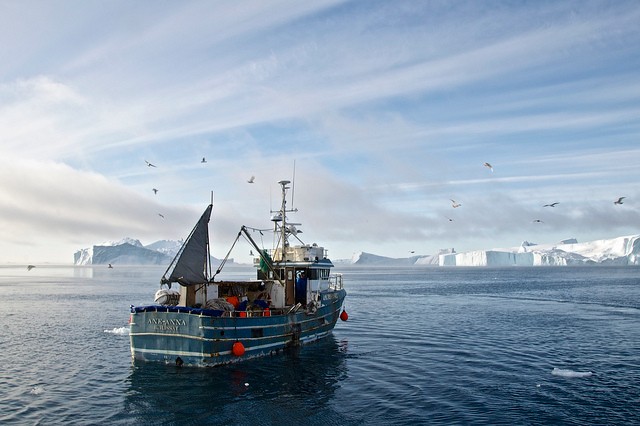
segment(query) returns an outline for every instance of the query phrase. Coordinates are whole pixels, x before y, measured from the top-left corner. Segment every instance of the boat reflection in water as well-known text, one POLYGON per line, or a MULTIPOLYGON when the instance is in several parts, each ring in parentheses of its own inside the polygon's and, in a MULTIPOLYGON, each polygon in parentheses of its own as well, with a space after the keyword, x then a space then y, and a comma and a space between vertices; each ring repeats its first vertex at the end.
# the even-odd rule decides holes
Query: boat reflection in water
POLYGON ((347 376, 346 355, 346 344, 337 342, 333 335, 325 339, 300 347, 287 348, 281 355, 258 358, 249 363, 232 364, 211 369, 199 369, 180 367, 173 365, 158 365, 135 361, 128 379, 129 385, 123 411, 127 416, 128 420, 143 424, 278 424, 301 421, 307 424, 339 424, 344 418, 332 408, 336 390, 347 376))

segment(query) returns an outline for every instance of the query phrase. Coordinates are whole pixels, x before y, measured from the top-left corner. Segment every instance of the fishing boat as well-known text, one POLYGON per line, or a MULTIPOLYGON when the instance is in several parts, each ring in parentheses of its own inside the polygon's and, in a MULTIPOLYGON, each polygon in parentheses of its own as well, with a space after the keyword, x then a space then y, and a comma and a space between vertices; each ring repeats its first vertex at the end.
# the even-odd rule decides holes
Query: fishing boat
POLYGON ((290 180, 278 181, 283 196, 279 210, 271 211, 272 228, 264 229, 242 226, 228 253, 214 273, 212 271, 208 226, 213 207, 213 202, 206 209, 162 277, 152 305, 130 306, 130 333, 131 353, 134 360, 162 362, 179 365, 213 366, 241 361, 259 356, 274 355, 284 350, 316 341, 330 335, 339 318, 344 321, 349 317, 343 307, 346 294, 342 275, 331 273, 332 264, 324 248, 315 244, 304 244, 299 237, 301 224, 288 222, 288 214, 298 210, 286 208, 290 180), (244 238, 255 250, 253 262, 257 271, 255 279, 229 281, 218 278, 239 238, 244 238), (251 235, 256 233, 274 232, 274 242, 271 248, 260 247, 251 235))

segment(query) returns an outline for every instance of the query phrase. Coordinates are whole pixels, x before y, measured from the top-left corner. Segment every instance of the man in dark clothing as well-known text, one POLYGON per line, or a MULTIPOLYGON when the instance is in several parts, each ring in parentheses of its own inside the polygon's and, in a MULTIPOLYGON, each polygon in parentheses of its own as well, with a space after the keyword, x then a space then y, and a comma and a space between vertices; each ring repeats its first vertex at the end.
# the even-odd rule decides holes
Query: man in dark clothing
POLYGON ((304 271, 301 271, 298 275, 296 279, 295 288, 295 302, 300 303, 304 306, 306 306, 307 298, 307 279, 304 271))

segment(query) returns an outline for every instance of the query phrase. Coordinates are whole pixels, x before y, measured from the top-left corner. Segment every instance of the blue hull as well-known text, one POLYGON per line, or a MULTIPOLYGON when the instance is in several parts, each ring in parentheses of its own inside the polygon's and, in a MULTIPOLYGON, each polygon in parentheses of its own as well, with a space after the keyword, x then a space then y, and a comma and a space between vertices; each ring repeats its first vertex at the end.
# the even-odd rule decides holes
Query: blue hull
POLYGON ((346 292, 342 290, 321 292, 321 306, 313 314, 302 309, 292 313, 274 314, 270 316, 251 316, 241 317, 239 312, 225 313, 218 311, 180 307, 153 306, 131 307, 130 330, 131 351, 133 359, 138 360, 199 366, 212 366, 242 361, 250 358, 274 354, 288 347, 302 345, 326 337, 333 329, 340 315, 346 292), (244 348, 244 355, 235 355, 232 349, 235 342, 240 342, 244 348))

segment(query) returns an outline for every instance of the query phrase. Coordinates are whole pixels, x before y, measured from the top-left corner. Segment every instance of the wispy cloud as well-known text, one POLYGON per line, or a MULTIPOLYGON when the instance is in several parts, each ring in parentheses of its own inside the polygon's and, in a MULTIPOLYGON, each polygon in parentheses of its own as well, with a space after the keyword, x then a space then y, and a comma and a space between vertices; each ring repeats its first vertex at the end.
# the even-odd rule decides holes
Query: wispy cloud
POLYGON ((214 226, 219 237, 232 237, 240 220, 255 223, 267 209, 271 184, 290 173, 295 158, 305 218, 323 232, 304 231, 317 239, 327 238, 341 247, 340 257, 363 247, 382 254, 405 253, 407 244, 426 252, 455 245, 459 250, 484 242, 492 247, 533 235, 554 240, 569 231, 582 239, 636 230, 633 210, 640 153, 635 147, 640 133, 637 73, 640 7, 634 1, 524 4, 311 1, 282 0, 274 2, 204 2, 75 4, 73 17, 57 3, 3 5, 0 17, 0 55, 11 59, 0 64, 0 154, 4 163, 0 193, 0 228, 7 232, 4 254, 26 234, 34 246, 21 252, 23 257, 56 245, 71 247, 102 239, 174 237, 212 189, 219 200, 214 226), (554 211, 534 210, 549 197, 562 203, 554 211), (623 192, 629 198, 623 209, 612 209, 611 199, 623 192), (162 208, 171 219, 158 224, 149 218, 162 208), (531 216, 545 214, 545 227, 531 228, 531 216), (462 199, 463 207, 452 213, 448 199, 462 199), (256 174, 257 184, 247 189, 246 178, 256 174), (496 166, 493 175, 481 164, 487 160, 496 166), (151 172, 143 160, 158 162, 159 167, 151 172))

